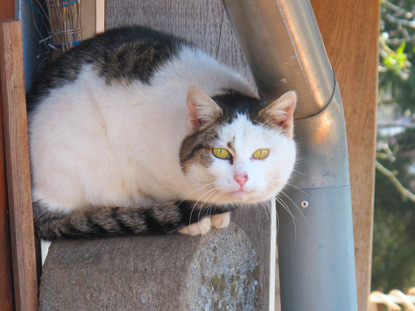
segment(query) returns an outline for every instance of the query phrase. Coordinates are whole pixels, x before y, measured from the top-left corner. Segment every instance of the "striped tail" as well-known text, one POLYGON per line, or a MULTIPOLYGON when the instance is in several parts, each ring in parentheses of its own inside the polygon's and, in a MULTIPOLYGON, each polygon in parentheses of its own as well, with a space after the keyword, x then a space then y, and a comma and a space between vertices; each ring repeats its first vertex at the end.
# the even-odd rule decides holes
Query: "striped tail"
POLYGON ((35 229, 39 238, 46 240, 54 240, 60 238, 92 238, 125 235, 162 234, 170 234, 184 227, 199 221, 207 216, 224 213, 234 210, 236 206, 215 206, 211 207, 210 204, 206 204, 189 201, 168 201, 168 202, 157 204, 151 206, 135 208, 121 207, 97 207, 79 208, 70 213, 50 211, 40 202, 34 202, 33 205, 35 229), (209 205, 209 209, 204 209, 203 205, 209 205))

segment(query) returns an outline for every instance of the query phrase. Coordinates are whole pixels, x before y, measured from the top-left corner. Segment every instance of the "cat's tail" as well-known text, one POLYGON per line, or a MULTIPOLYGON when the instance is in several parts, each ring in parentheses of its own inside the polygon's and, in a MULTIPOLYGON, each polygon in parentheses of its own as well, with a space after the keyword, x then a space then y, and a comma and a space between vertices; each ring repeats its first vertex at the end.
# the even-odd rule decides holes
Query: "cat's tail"
POLYGON ((167 234, 175 232, 180 229, 191 224, 199 221, 207 216, 223 213, 233 210, 236 207, 228 206, 217 206, 204 208, 202 204, 190 201, 169 201, 151 206, 135 208, 123 207, 91 207, 79 208, 69 213, 51 211, 40 202, 34 202, 33 206, 35 229, 39 238, 46 240, 54 240, 60 238, 91 238, 120 235, 159 234, 167 234))

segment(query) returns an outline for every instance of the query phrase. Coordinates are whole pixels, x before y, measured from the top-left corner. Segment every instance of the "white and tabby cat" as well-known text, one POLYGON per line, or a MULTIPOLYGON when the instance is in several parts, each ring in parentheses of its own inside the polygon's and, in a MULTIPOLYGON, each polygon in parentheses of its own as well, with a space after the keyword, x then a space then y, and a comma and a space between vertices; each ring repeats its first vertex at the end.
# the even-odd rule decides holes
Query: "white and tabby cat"
POLYGON ((271 103, 259 100, 253 88, 240 76, 184 40, 143 27, 125 27, 101 34, 76 46, 53 63, 37 81, 28 95, 29 127, 35 227, 39 238, 50 240, 58 238, 90 237, 123 234, 143 234, 180 232, 193 235, 206 233, 213 227, 225 227, 229 222, 229 211, 238 207, 268 200, 277 195, 287 182, 293 169, 296 153, 293 138, 293 113, 296 103, 296 93, 289 92, 271 103))

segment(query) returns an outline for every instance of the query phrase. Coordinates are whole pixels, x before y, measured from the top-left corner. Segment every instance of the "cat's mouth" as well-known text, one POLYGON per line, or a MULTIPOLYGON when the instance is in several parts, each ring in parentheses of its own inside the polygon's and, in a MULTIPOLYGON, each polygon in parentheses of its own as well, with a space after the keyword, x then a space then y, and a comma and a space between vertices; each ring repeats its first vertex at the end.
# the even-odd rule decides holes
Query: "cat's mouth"
POLYGON ((234 198, 242 201, 246 201, 247 200, 251 197, 252 193, 250 191, 246 191, 246 190, 242 188, 237 191, 231 192, 230 195, 234 198))
POLYGON ((267 193, 257 190, 259 189, 251 189, 247 190, 243 188, 238 189, 240 190, 228 192, 227 195, 233 202, 254 203, 264 202, 265 201, 270 200, 275 196, 269 196, 265 194, 267 193))

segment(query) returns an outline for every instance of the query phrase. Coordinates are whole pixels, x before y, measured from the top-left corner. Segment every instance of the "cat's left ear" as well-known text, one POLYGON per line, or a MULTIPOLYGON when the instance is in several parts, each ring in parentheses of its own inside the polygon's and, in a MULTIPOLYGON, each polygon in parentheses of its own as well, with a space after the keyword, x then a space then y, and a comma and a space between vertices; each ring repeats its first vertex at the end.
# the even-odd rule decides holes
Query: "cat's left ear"
POLYGON ((222 114, 221 108, 207 95, 202 91, 196 87, 191 86, 188 91, 187 97, 188 119, 188 123, 189 128, 192 133, 198 131, 202 127, 214 121, 218 117, 222 114))
POLYGON ((297 94, 293 91, 289 91, 274 101, 269 104, 263 109, 260 111, 260 115, 265 119, 268 124, 274 125, 279 128, 290 138, 292 138, 293 132, 293 126, 294 116, 293 116, 297 101, 297 94))

